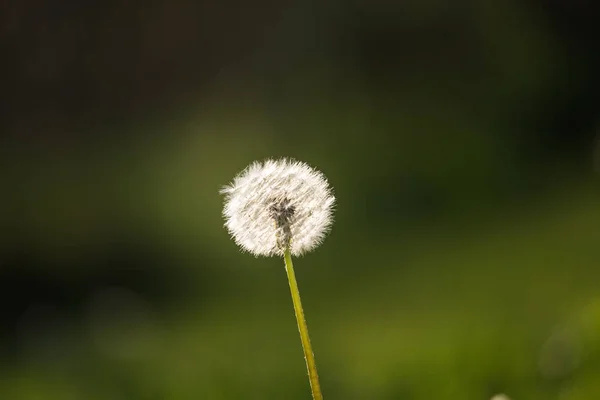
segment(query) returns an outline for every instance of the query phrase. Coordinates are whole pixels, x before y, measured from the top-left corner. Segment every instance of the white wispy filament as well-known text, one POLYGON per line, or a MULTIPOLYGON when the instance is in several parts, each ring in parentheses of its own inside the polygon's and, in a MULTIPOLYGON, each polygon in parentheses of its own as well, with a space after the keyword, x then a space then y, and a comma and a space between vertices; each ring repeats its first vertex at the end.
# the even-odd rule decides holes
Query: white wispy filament
POLYGON ((290 253, 295 256, 311 251, 321 243, 332 225, 335 200, 325 175, 302 162, 286 159, 274 160, 270 159, 262 162, 255 162, 235 177, 231 184, 224 187, 220 193, 225 195, 224 215, 225 225, 235 242, 244 250, 258 256, 284 255, 285 248, 289 245, 290 253))

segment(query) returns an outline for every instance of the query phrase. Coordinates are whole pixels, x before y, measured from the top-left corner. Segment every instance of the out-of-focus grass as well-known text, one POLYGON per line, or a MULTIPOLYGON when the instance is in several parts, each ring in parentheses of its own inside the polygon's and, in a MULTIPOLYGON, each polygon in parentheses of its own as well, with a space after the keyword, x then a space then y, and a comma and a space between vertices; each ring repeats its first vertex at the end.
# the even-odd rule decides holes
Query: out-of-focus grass
MULTIPOLYGON (((334 262, 339 256, 324 259, 313 255, 298 260, 299 279, 326 397, 356 399, 441 399, 488 398, 502 391, 514 398, 543 399, 559 397, 570 400, 595 398, 600 389, 595 377, 600 371, 600 302, 595 283, 599 277, 595 267, 600 255, 596 232, 600 222, 600 207, 593 199, 593 191, 582 188, 572 191, 545 211, 497 222, 475 233, 457 229, 460 240, 451 238, 452 230, 425 238, 413 238, 414 251, 411 256, 397 261, 399 244, 391 240, 347 251, 338 258, 343 261, 356 257, 364 272, 364 280, 339 280, 340 287, 330 291, 343 268, 325 277, 326 283, 312 286, 315 264, 334 262), (390 267, 368 279, 370 266, 387 263, 390 267)), ((66 355, 58 366, 30 361, 5 373, 0 384, 0 398, 13 399, 126 399, 223 399, 308 398, 309 394, 302 355, 281 266, 272 260, 253 260, 266 265, 260 276, 273 275, 273 284, 246 291, 247 298, 231 295, 197 312, 193 305, 155 331, 140 331, 124 337, 132 344, 152 337, 147 346, 132 354, 100 351, 83 337, 77 352, 66 355)))

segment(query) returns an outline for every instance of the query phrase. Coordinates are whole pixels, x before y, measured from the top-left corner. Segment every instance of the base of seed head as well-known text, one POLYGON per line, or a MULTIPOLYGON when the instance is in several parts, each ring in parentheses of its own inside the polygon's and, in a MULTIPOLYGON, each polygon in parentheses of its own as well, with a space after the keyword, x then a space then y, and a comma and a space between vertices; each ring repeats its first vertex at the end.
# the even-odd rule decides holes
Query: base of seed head
POLYGON ((287 196, 282 198, 274 198, 269 209, 270 215, 274 222, 276 233, 277 246, 282 251, 284 251, 291 246, 292 234, 291 227, 294 221, 295 207, 291 202, 291 200, 287 196))
POLYGON ((269 159, 262 162, 254 162, 234 178, 231 184, 224 187, 220 192, 225 195, 225 204, 223 212, 226 227, 234 240, 243 250, 258 256, 283 255, 287 248, 293 256, 301 255, 316 248, 322 242, 332 225, 335 200, 332 190, 323 174, 305 163, 284 158, 277 160, 269 159))

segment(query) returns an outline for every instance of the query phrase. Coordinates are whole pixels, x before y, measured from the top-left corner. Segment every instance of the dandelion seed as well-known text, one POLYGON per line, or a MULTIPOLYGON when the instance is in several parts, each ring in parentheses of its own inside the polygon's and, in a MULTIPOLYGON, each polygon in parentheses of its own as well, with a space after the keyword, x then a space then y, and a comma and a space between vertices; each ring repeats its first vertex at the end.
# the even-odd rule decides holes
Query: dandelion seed
POLYGON ((292 255, 297 256, 310 251, 320 245, 331 227, 333 210, 335 199, 327 180, 322 173, 301 162, 285 159, 253 163, 238 175, 230 185, 224 187, 220 192, 225 195, 225 206, 223 212, 226 221, 225 225, 235 242, 244 250, 258 256, 284 255, 284 251, 288 245, 292 255))

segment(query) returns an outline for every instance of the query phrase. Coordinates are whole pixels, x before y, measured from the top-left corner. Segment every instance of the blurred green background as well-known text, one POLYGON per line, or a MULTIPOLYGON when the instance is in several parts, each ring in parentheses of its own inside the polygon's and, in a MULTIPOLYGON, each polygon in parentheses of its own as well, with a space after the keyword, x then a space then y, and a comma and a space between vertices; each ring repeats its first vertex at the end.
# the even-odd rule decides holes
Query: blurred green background
POLYGON ((29 0, 6 2, 0 15, 3 58, 0 152, 0 399, 134 399, 309 399, 310 392, 282 260, 258 258, 239 252, 223 227, 219 189, 253 160, 283 156, 298 158, 325 172, 339 200, 333 230, 320 248, 295 262, 325 399, 489 399, 503 392, 512 399, 600 399, 600 202, 595 153, 600 85, 597 5, 589 1, 405 1, 401 2, 228 0, 223 2, 151 1, 143 3, 29 0))

